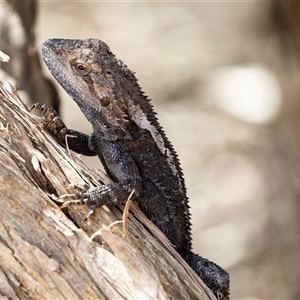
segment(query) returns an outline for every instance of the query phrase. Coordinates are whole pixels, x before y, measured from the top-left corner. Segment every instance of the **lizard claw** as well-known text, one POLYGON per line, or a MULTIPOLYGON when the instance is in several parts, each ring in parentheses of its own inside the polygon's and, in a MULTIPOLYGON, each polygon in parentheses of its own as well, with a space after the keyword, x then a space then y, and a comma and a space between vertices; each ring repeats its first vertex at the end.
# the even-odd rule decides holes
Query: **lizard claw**
POLYGON ((40 103, 36 103, 32 105, 29 110, 30 112, 39 106, 41 106, 41 104, 40 103))
POLYGON ((91 205, 89 208, 88 212, 84 219, 84 221, 88 221, 86 220, 89 219, 89 218, 94 212, 97 206, 95 205, 91 205))
POLYGON ((61 209, 66 207, 70 205, 82 205, 86 204, 82 201, 84 200, 71 200, 64 202, 60 207, 61 209))
POLYGON ((58 197, 56 201, 62 203, 63 203, 60 207, 60 208, 64 208, 70 205, 81 205, 85 204, 84 200, 81 193, 76 193, 78 194, 65 194, 58 197), (66 202, 65 199, 68 199, 66 202))
MULTIPOLYGON (((84 200, 71 200, 64 202, 60 207, 60 209, 62 209, 70 205, 85 205, 84 200)), ((94 212, 97 206, 95 205, 91 205, 89 208, 88 212, 84 219, 84 222, 87 221, 94 212)))
POLYGON ((54 108, 47 104, 34 103, 30 108, 30 112, 35 109, 38 109, 41 113, 42 117, 48 121, 52 120, 56 117, 58 117, 58 114, 54 108))
POLYGON ((46 104, 45 104, 36 103, 31 106, 30 111, 34 109, 38 109, 40 111, 42 118, 42 123, 44 128, 58 139, 59 141, 64 142, 65 137, 67 129, 65 125, 54 108, 46 104))
POLYGON ((80 192, 83 192, 87 190, 89 187, 90 186, 86 183, 84 182, 82 183, 75 184, 71 183, 69 184, 65 187, 70 188, 76 189, 80 192))
MULTIPOLYGON (((63 203, 60 207, 60 209, 62 209, 70 205, 82 205, 87 204, 88 200, 87 198, 83 198, 83 194, 81 193, 77 193, 79 194, 65 194, 61 196, 56 200, 59 202, 63 202, 63 203), (63 200, 66 199, 70 199, 72 200, 65 201, 63 200)), ((85 222, 94 212, 97 206, 96 204, 93 204, 89 206, 89 209, 87 214, 84 219, 85 222)))

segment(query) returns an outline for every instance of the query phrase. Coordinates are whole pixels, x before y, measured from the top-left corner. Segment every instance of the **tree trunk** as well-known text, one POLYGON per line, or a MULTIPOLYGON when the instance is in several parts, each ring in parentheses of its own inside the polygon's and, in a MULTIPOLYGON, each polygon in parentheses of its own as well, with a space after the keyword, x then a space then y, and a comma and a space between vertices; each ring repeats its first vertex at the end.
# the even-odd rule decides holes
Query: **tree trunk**
POLYGON ((0 82, 0 260, 0 291, 1 299, 199 299, 216 299, 192 270, 174 250, 166 238, 143 214, 133 202, 130 206, 130 212, 127 218, 128 230, 124 231, 121 223, 111 224, 122 219, 123 207, 99 207, 88 221, 84 221, 88 208, 84 206, 71 206, 60 210, 56 202, 58 196, 78 191, 78 186, 87 185, 98 185, 109 180, 104 174, 87 168, 82 162, 77 154, 64 149, 42 128, 40 119, 32 114, 19 98, 14 90, 5 89, 0 82), (88 238, 100 229, 95 239, 88 238))

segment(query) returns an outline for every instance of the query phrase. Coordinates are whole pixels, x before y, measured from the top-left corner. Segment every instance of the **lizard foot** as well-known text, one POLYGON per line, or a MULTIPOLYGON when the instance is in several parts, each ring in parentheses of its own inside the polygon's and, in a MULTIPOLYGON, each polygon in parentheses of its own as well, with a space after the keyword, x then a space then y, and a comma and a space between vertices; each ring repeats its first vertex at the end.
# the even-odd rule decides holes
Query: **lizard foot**
POLYGON ((47 104, 44 104, 36 103, 31 106, 30 111, 34 110, 32 109, 37 109, 41 112, 42 120, 43 127, 60 141, 64 143, 66 132, 67 132, 67 128, 63 122, 54 108, 47 104))
POLYGON ((132 193, 132 189, 133 190, 137 191, 132 187, 125 184, 125 185, 118 183, 108 184, 89 188, 84 191, 78 193, 72 194, 67 194, 63 195, 58 198, 58 202, 63 202, 61 208, 71 205, 83 205, 85 204, 89 206, 89 211, 86 217, 86 219, 90 217, 93 213, 96 208, 105 205, 116 205, 121 203, 125 203, 128 199, 128 196, 132 193))
POLYGON ((58 198, 58 202, 63 202, 62 206, 60 206, 61 209, 66 207, 70 205, 83 205, 85 204, 89 206, 89 210, 87 216, 86 214, 85 220, 86 220, 92 215, 96 208, 105 204, 104 199, 105 198, 109 198, 108 194, 111 190, 111 188, 107 185, 101 185, 103 186, 93 187, 89 188, 84 191, 74 194, 66 194, 62 195, 58 198), (106 195, 107 197, 104 196, 106 195), (68 201, 63 201, 66 200, 68 201))
MULTIPOLYGON (((62 209, 70 205, 82 205, 87 204, 88 200, 89 199, 83 198, 83 193, 79 193, 77 194, 65 194, 61 196, 57 199, 59 203, 60 202, 64 202, 63 203, 60 207, 60 209, 62 209), (63 199, 73 199, 71 200, 63 201, 65 200, 63 199)), ((89 204, 89 209, 87 214, 84 219, 85 222, 94 212, 97 207, 97 205, 95 204, 91 204, 90 206, 89 204)))

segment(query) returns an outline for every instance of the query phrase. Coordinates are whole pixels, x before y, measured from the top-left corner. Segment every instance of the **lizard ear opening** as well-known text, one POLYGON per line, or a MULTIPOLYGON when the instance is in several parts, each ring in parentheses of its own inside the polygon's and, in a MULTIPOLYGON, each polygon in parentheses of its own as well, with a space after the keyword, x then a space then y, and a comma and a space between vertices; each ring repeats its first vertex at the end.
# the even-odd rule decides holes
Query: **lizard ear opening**
POLYGON ((108 106, 110 103, 110 98, 105 96, 101 98, 100 101, 101 105, 104 106, 108 106))
POLYGON ((91 66, 89 64, 82 62, 76 60, 76 61, 71 62, 71 64, 73 71, 77 74, 81 76, 84 76, 89 74, 91 70, 91 66))

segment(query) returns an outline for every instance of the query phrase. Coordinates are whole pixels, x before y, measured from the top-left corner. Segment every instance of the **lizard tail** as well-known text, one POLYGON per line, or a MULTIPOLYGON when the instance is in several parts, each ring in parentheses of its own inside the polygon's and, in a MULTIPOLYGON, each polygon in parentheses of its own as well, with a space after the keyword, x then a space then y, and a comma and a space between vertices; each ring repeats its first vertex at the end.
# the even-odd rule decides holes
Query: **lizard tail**
POLYGON ((184 259, 198 275, 207 286, 214 294, 218 300, 229 300, 229 287, 230 283, 229 274, 224 270, 216 264, 192 252, 182 253, 182 256, 184 259))

